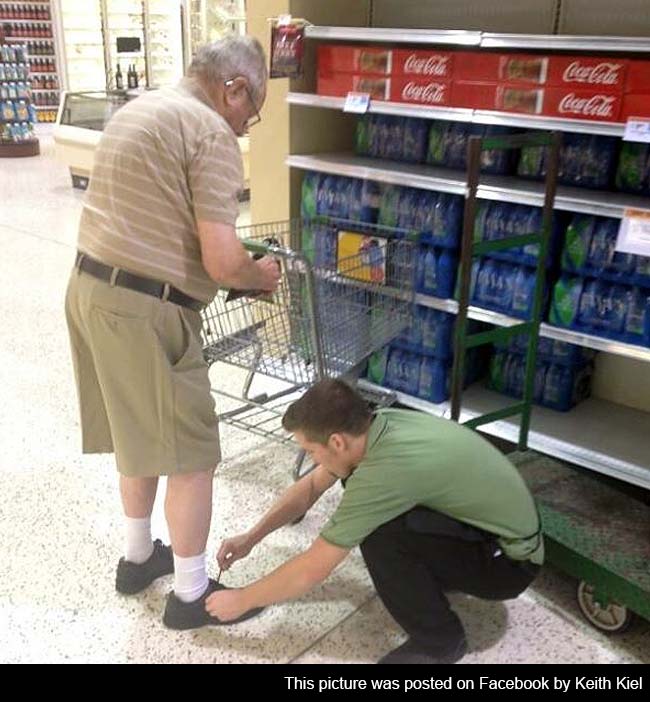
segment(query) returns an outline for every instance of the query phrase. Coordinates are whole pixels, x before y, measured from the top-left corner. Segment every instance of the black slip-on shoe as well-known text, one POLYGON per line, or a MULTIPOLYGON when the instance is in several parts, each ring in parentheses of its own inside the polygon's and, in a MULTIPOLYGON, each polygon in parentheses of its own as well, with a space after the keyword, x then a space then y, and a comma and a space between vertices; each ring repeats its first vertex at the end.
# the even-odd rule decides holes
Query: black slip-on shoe
POLYGON ((259 614, 265 608, 255 608, 248 611, 236 619, 224 622, 209 614, 205 608, 205 602, 209 595, 216 591, 228 589, 225 585, 219 584, 214 579, 209 579, 207 591, 197 600, 189 603, 182 602, 173 591, 169 593, 163 618, 163 622, 166 627, 177 630, 186 630, 208 626, 226 626, 242 622, 259 614))
POLYGON ((422 646, 414 642, 410 639, 392 651, 382 657, 377 664, 450 664, 455 663, 463 657, 467 652, 467 647, 466 640, 463 638, 456 647, 444 654, 433 654, 422 646))
POLYGON ((155 580, 160 577, 174 572, 173 554, 171 547, 163 544, 158 538, 154 543, 154 550, 148 560, 141 564, 134 563, 121 558, 117 567, 115 588, 119 593, 129 595, 138 593, 145 589, 155 580))

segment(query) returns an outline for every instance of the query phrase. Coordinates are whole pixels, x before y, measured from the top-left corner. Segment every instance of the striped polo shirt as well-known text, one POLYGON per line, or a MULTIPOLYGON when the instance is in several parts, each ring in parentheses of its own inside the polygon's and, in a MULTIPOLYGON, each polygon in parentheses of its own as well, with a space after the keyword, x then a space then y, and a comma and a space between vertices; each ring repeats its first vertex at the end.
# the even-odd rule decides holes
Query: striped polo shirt
POLYGON ((211 301, 218 287, 203 267, 196 221, 204 220, 234 225, 238 215, 238 195, 243 187, 243 163, 236 135, 226 121, 215 111, 204 92, 193 79, 185 78, 177 86, 149 92, 129 102, 114 115, 107 125, 95 153, 94 164, 80 222, 78 249, 100 261, 174 286, 192 297, 205 302, 211 301))

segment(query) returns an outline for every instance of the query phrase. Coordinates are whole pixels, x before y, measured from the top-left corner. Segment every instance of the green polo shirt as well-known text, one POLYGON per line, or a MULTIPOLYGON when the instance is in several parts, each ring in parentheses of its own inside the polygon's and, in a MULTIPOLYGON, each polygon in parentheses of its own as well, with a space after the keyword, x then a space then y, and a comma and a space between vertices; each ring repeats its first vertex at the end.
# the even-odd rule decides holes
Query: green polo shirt
POLYGON ((322 538, 335 545, 348 548, 359 544, 378 527, 417 506, 424 506, 460 521, 494 534, 505 554, 514 560, 529 560, 540 565, 543 561, 544 552, 537 511, 532 497, 520 474, 507 458, 477 433, 454 422, 415 411, 392 409, 378 410, 369 431, 366 453, 362 461, 347 480, 345 492, 337 509, 321 533, 322 538))

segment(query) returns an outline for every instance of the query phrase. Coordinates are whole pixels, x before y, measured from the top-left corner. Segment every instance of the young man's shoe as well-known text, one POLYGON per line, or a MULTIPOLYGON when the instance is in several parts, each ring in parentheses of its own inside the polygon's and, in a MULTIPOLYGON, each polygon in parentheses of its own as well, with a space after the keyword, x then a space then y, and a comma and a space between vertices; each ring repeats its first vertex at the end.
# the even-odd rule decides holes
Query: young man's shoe
POLYGON ((430 653, 427 649, 409 639, 401 645, 381 658, 377 664, 450 664, 455 663, 463 657, 467 652, 467 645, 464 638, 455 648, 444 654, 435 655, 430 653))
POLYGON ((134 563, 121 558, 118 564, 116 575, 116 589, 119 593, 128 595, 137 594, 148 587, 156 579, 174 572, 173 554, 170 546, 165 546, 158 538, 154 543, 154 550, 148 560, 141 564, 134 563))
POLYGON ((225 585, 218 584, 214 579, 209 579, 208 589, 199 599, 189 603, 184 602, 178 599, 173 591, 169 593, 163 618, 163 622, 166 627, 177 630, 186 630, 208 626, 225 626, 239 623, 255 616, 265 608, 255 608, 248 611, 236 619, 225 622, 209 614, 205 608, 205 600, 215 591, 228 589, 225 585))

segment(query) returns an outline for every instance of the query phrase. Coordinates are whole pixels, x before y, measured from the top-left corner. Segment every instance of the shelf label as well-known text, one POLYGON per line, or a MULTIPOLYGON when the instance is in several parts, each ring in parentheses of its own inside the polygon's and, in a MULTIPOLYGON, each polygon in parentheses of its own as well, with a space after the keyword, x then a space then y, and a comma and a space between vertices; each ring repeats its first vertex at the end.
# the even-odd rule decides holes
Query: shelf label
POLYGON ((631 117, 626 123, 623 140, 628 141, 635 142, 650 143, 650 118, 631 117))
POLYGON ((650 210, 646 210, 626 209, 620 226, 616 246, 616 251, 650 257, 650 210))
POLYGON ((370 93, 348 92, 343 110, 345 112, 364 114, 368 111, 370 103, 370 93))

